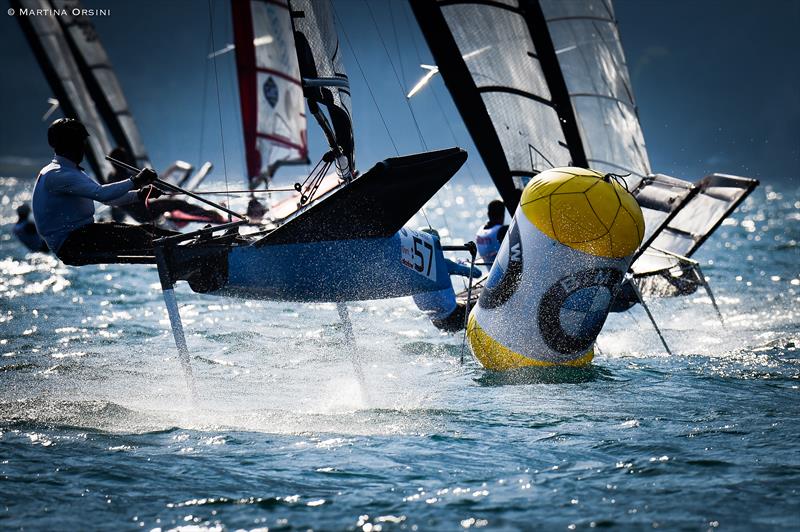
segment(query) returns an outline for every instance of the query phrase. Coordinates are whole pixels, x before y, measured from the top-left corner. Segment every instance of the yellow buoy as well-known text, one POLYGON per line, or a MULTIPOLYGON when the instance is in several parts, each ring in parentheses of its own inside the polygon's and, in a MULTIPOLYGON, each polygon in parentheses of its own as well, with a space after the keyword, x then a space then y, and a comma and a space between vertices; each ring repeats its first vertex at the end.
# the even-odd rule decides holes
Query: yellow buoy
POLYGON ((467 333, 470 346, 477 359, 488 369, 501 370, 529 366, 569 365, 576 366, 588 364, 593 359, 593 345, 605 321, 614 295, 621 285, 633 254, 644 238, 644 218, 635 197, 613 179, 592 170, 567 167, 543 171, 528 183, 480 297, 469 318, 467 333))

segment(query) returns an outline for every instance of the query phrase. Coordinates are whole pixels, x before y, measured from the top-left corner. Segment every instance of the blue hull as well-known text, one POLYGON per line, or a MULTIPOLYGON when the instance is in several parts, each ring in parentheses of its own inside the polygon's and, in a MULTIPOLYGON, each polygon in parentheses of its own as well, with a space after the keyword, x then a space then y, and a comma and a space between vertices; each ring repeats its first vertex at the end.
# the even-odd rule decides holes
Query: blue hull
POLYGON ((439 290, 451 286, 440 246, 429 236, 405 228, 389 238, 358 239, 233 248, 228 255, 228 277, 226 285, 212 294, 253 299, 310 302, 330 302, 378 299, 405 296, 439 290), (418 253, 414 254, 414 241, 419 242, 418 253))

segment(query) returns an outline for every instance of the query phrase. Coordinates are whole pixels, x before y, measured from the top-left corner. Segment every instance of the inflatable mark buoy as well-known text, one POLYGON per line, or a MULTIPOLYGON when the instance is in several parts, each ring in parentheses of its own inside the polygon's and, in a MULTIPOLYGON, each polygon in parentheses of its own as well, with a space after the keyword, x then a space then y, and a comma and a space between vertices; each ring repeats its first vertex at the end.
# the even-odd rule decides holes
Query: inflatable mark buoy
POLYGON ((594 343, 607 317, 610 305, 628 269, 632 256, 644 238, 644 219, 637 201, 626 189, 609 176, 588 169, 567 167, 548 170, 539 174, 528 183, 480 297, 469 318, 467 334, 472 352, 486 369, 503 370, 527 366, 585 365, 592 361, 594 343))

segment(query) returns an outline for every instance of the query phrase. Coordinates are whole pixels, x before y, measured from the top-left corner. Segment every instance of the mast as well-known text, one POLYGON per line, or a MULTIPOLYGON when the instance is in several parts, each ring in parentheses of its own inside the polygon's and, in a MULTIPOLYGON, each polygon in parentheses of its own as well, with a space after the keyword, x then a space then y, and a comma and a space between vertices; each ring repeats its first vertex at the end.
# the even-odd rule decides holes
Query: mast
POLYGON ((542 8, 538 0, 520 0, 520 10, 528 26, 530 33, 544 77, 551 94, 551 103, 558 116, 561 127, 571 157, 570 166, 588 167, 588 164, 576 117, 572 105, 567 87, 550 34, 542 8))
POLYGON ((497 188, 511 213, 516 208, 524 179, 552 167, 586 164, 584 148, 565 84, 558 67, 558 61, 540 7, 534 2, 462 0, 410 0, 413 11, 444 80, 497 188))

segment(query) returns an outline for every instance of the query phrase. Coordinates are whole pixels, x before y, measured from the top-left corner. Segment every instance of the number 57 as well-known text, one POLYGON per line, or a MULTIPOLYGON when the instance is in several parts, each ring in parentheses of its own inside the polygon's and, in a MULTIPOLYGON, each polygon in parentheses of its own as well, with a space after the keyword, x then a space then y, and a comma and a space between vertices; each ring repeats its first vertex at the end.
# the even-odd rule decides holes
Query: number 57
POLYGON ((418 237, 413 237, 415 259, 414 266, 415 270, 421 273, 425 270, 425 275, 430 275, 432 263, 433 247, 429 242, 424 241, 418 237), (419 247, 421 245, 428 250, 427 259, 425 257, 419 247), (417 264, 416 258, 420 258, 419 264, 417 264), (425 266, 427 261, 427 270, 425 266))

